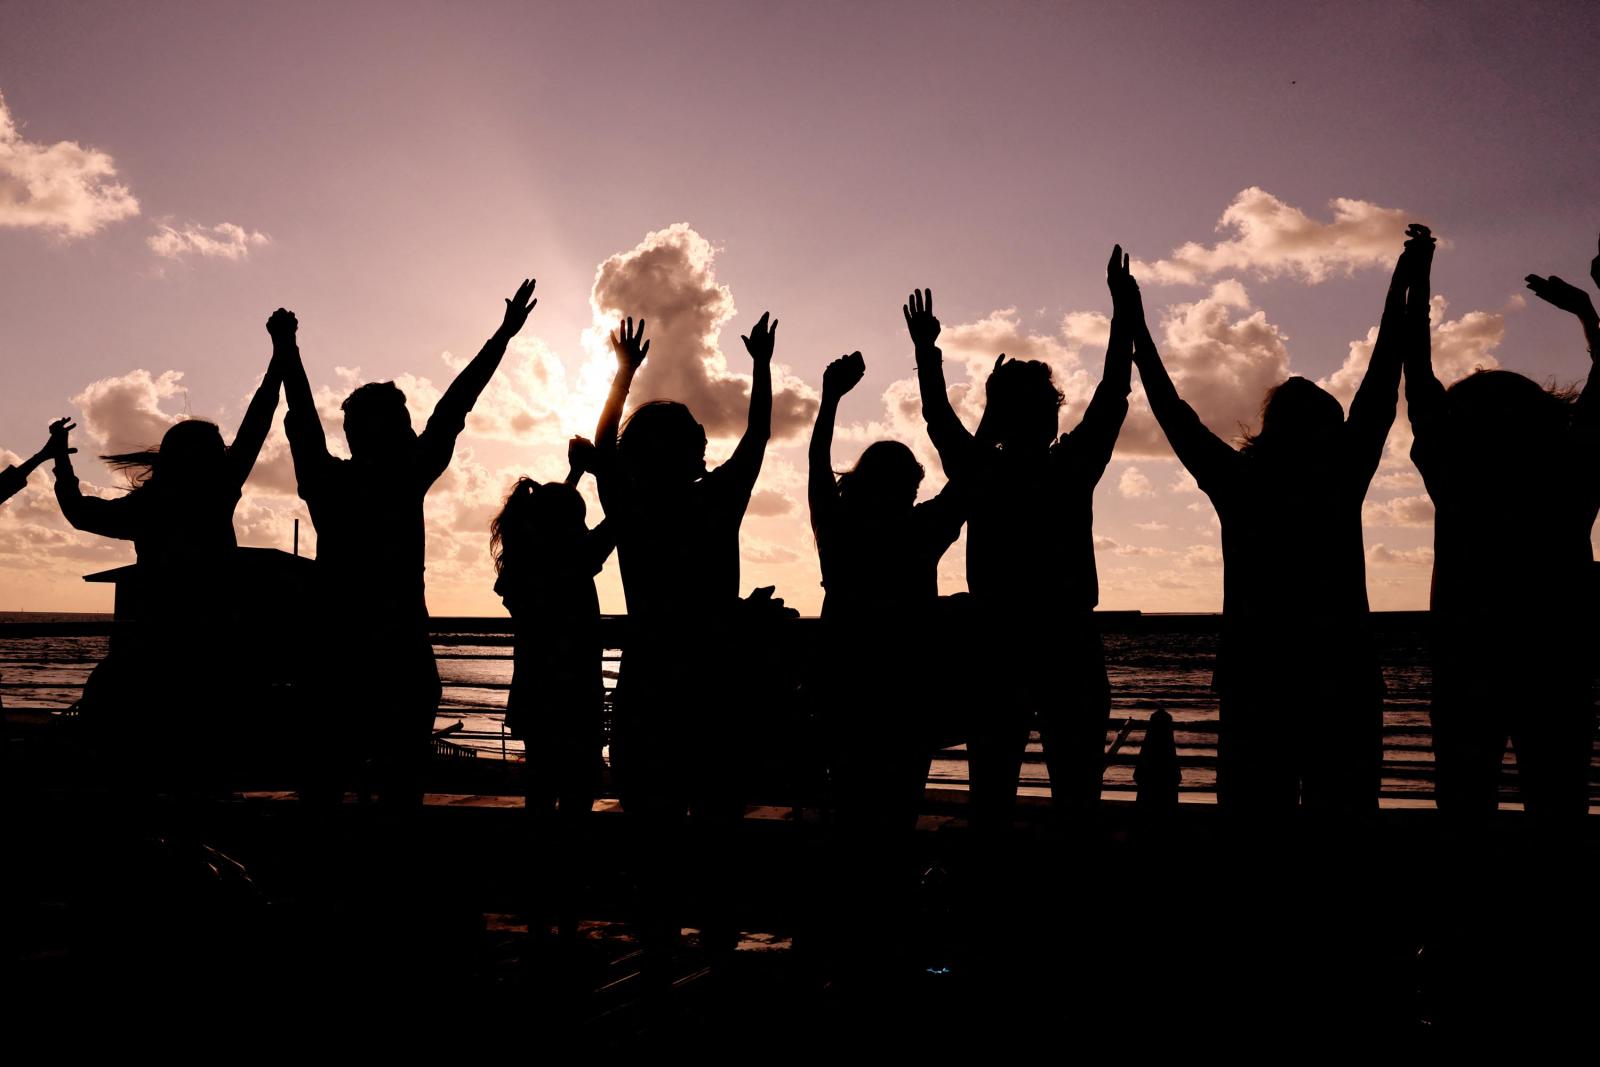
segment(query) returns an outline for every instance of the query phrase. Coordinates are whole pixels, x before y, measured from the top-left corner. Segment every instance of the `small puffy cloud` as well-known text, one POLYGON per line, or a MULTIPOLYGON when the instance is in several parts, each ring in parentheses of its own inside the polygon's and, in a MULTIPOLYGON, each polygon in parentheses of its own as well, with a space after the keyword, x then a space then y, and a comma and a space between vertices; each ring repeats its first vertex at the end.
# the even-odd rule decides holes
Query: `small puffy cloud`
POLYGON ((1214 567, 1222 565, 1223 559, 1221 552, 1216 546, 1208 545, 1191 545, 1183 557, 1185 563, 1191 566, 1204 567, 1214 567))
POLYGON ((747 514, 760 517, 775 517, 787 514, 794 510, 794 502, 784 493, 771 490, 759 490, 752 495, 747 508, 747 514))
POLYGON ((1380 542, 1372 544, 1366 551, 1366 559, 1371 563, 1384 564, 1432 565, 1433 560, 1433 551, 1430 547, 1424 546, 1406 549, 1395 549, 1380 542))
POLYGON ((170 259, 179 259, 188 256, 234 260, 246 259, 253 248, 259 248, 270 243, 270 237, 259 231, 250 231, 234 223, 224 222, 210 227, 190 223, 179 228, 166 223, 160 224, 156 233, 147 237, 147 245, 159 256, 170 259))
POLYGON ((1121 494, 1125 497, 1129 498, 1152 497, 1155 492, 1153 485, 1148 477, 1136 467, 1130 466, 1124 470, 1120 478, 1118 487, 1121 494))
POLYGON ((69 237, 87 237, 109 224, 139 214, 139 203, 126 186, 114 180, 117 172, 111 155, 67 140, 49 144, 24 139, 4 99, 0 96, 0 227, 38 228, 69 237))
POLYGON ((1135 528, 1149 532, 1158 532, 1166 530, 1169 528, 1168 524, 1158 521, 1135 523, 1135 528))
POLYGON ((1222 214, 1216 228, 1225 237, 1212 245, 1187 242, 1159 261, 1134 263, 1133 272, 1142 280, 1171 284, 1197 284, 1221 272, 1250 272, 1263 278, 1287 275, 1314 285, 1335 274, 1350 274, 1355 268, 1392 262, 1401 247, 1408 218, 1403 211, 1352 198, 1336 198, 1331 201, 1332 221, 1319 221, 1257 186, 1242 190, 1222 214))
MULTIPOLYGON (((595 322, 588 340, 592 349, 605 348, 605 335, 623 315, 646 319, 651 351, 633 384, 631 398, 634 403, 663 398, 683 402, 712 436, 737 437, 743 432, 748 410, 750 375, 733 371, 719 345, 719 334, 736 314, 731 291, 715 279, 715 247, 686 223, 649 233, 633 250, 608 257, 597 269, 591 299, 595 322)), ((773 436, 781 438, 809 430, 818 405, 817 393, 774 361, 773 370, 773 436)), ((781 354, 784 336, 780 328, 776 346, 781 354)), ((752 315, 743 332, 759 317, 752 315)))
POLYGON ((1366 501, 1363 507, 1363 521, 1366 526, 1389 527, 1419 527, 1432 525, 1435 510, 1431 500, 1426 494, 1393 498, 1387 501, 1366 501))

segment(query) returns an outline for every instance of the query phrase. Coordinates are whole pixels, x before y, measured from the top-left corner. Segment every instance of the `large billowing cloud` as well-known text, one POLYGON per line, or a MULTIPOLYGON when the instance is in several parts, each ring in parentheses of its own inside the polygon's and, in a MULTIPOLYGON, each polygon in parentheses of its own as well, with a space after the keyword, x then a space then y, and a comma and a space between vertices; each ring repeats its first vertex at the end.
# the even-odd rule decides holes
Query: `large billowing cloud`
POLYGON ((179 259, 188 256, 234 260, 247 258, 252 250, 270 243, 270 238, 264 233, 248 230, 234 223, 224 222, 210 227, 192 223, 177 227, 167 223, 160 224, 157 232, 147 238, 147 245, 159 256, 170 259, 179 259))
POLYGON ((1321 222, 1254 185, 1241 191, 1221 216, 1216 229, 1228 235, 1214 244, 1184 243, 1162 260, 1135 263, 1133 272, 1143 281, 1173 284, 1197 284, 1220 273, 1251 272, 1264 278, 1288 275, 1312 284, 1359 267, 1391 262, 1403 240, 1408 218, 1403 211, 1348 197, 1331 200, 1332 221, 1321 222))
POLYGON ((139 203, 126 186, 114 180, 118 171, 110 154, 66 140, 48 144, 24 139, 4 99, 0 96, 0 227, 38 228, 69 237, 87 237, 108 224, 139 214, 139 203))
MULTIPOLYGON (((609 257, 598 267, 590 301, 596 316, 596 335, 624 315, 647 320, 651 351, 632 387, 633 403, 664 398, 683 402, 712 436, 739 436, 747 419, 750 375, 733 371, 717 340, 721 331, 736 314, 731 291, 716 281, 713 246, 685 222, 649 234, 632 250, 609 257)), ((774 362, 773 433, 777 438, 808 431, 817 407, 816 392, 774 362)), ((753 314, 739 324, 744 334, 759 316, 753 314)), ((783 336, 780 328, 776 347, 782 352, 783 336)), ((736 359, 741 365, 748 358, 741 352, 736 359)))
POLYGON ((183 372, 168 370, 157 376, 144 369, 137 369, 121 376, 93 381, 70 400, 80 413, 80 426, 103 449, 114 452, 135 451, 157 445, 169 427, 185 416, 170 409, 172 402, 187 394, 181 383, 183 372))

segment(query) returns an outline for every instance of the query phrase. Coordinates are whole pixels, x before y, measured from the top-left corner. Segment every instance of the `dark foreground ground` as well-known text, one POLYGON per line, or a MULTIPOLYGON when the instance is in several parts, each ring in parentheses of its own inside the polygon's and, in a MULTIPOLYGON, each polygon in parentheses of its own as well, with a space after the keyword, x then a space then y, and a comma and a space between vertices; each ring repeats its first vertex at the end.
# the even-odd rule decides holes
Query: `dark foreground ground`
POLYGON ((350 801, 320 815, 275 792, 154 810, 102 791, 8 790, 4 816, 3 981, 15 1032, 27 1033, 30 1004, 171 1019, 171 1011, 262 1038, 313 1010, 371 1044, 443 1038, 470 1048, 692 1049, 694 1054, 815 1055, 869 1044, 906 1053, 1115 1048, 1118 1055, 1206 1047, 1288 1056, 1346 1042, 1395 1051, 1487 1038, 1533 1047, 1593 1024, 1595 999, 1594 827, 1552 837, 1513 814, 1471 833, 1445 831, 1432 811, 1386 811, 1359 827, 1226 827, 1211 806, 1189 806, 1154 824, 1113 803, 1091 825, 1051 826, 1041 805, 1024 803, 1015 832, 1003 841, 974 838, 958 795, 930 793, 897 897, 874 898, 829 860, 833 832, 810 810, 752 807, 725 847, 721 882, 743 935, 737 951, 712 963, 698 942, 701 855, 689 843, 668 853, 685 933, 666 980, 648 981, 636 933, 639 843, 613 803, 598 806, 584 853, 562 863, 579 878, 582 922, 577 940, 563 943, 527 914, 555 859, 511 798, 438 794, 409 818, 350 801))

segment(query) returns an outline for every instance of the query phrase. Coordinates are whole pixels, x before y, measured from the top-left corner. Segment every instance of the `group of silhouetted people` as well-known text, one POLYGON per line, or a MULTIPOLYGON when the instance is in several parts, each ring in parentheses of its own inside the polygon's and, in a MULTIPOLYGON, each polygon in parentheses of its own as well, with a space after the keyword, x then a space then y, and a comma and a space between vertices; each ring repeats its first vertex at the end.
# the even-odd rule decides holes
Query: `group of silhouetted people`
MULTIPOLYGON (((1128 410, 1133 368, 1166 439, 1220 516, 1225 598, 1215 686, 1220 698, 1217 798, 1226 811, 1270 819, 1296 810, 1343 820, 1377 809, 1384 686, 1369 620, 1361 510, 1395 418, 1403 374, 1416 460, 1436 509, 1433 594, 1434 738, 1440 811, 1469 819, 1494 812, 1505 739, 1515 743, 1521 797, 1532 815, 1562 821, 1587 813, 1593 720, 1594 614, 1590 533, 1600 506, 1600 398, 1593 373, 1581 394, 1555 392, 1508 370, 1477 371, 1446 389, 1432 374, 1429 306, 1434 237, 1413 224, 1393 272, 1368 367, 1347 411, 1325 388, 1295 376, 1267 392, 1258 430, 1234 445, 1206 427, 1164 368, 1121 247, 1106 266, 1113 311, 1103 376, 1077 427, 1061 433, 1062 392, 1045 362, 997 359, 985 383, 982 421, 969 431, 950 403, 930 290, 913 291, 904 308, 929 435, 948 481, 918 504, 924 469, 906 442, 873 442, 844 473, 834 473, 831 448, 838 404, 866 372, 859 351, 828 364, 809 452, 808 502, 825 592, 823 642, 804 680, 821 724, 838 846, 831 862, 838 890, 893 897, 934 751, 959 740, 968 746, 973 824, 993 831, 1011 824, 1026 743, 1038 731, 1057 815, 1071 822, 1099 804, 1111 694, 1098 626, 1092 501, 1128 410), (936 567, 966 526, 968 595, 940 597, 936 567)), ((628 634, 615 693, 611 764, 640 858, 644 947, 663 960, 680 926, 672 884, 693 870, 711 957, 733 950, 734 930, 716 895, 729 891, 730 836, 745 803, 734 775, 755 678, 764 624, 786 613, 769 589, 741 598, 739 536, 770 436, 775 321, 764 314, 743 339, 752 367, 748 426, 727 461, 708 469, 706 432, 683 403, 651 399, 623 417, 633 379, 650 352, 644 322, 624 319, 611 341, 619 367, 593 441, 574 440, 565 482, 517 481, 491 527, 497 591, 513 618, 517 645, 506 725, 527 744, 528 810, 554 845, 550 891, 564 932, 576 927, 574 856, 603 777, 604 699, 596 576, 615 548, 628 610, 628 634), (591 525, 577 484, 593 474, 605 520, 591 525)), ((0 474, 7 497, 49 458, 63 515, 78 529, 135 542, 140 575, 136 625, 87 687, 84 703, 198 708, 226 691, 232 649, 224 627, 233 512, 284 389, 295 475, 319 537, 306 678, 332 743, 303 785, 307 797, 338 793, 352 764, 364 763, 386 802, 416 804, 440 691, 424 594, 424 496, 448 466, 468 414, 534 306, 530 279, 508 301, 501 326, 446 390, 419 435, 393 382, 364 384, 342 402, 349 459, 330 453, 286 309, 271 315, 272 360, 231 446, 203 419, 176 423, 155 450, 104 457, 134 483, 116 499, 83 495, 73 472, 66 419, 51 425, 48 445, 23 466, 0 474)), ((1556 278, 1527 277, 1534 294, 1579 318, 1592 355, 1600 351, 1600 323, 1587 293, 1556 278)))

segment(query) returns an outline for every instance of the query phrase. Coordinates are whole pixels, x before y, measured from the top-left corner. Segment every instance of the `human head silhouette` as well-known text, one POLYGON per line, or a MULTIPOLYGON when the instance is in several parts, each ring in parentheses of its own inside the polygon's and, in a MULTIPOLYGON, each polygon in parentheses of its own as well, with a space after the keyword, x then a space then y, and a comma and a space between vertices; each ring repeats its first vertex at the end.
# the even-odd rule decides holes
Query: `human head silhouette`
POLYGON ((225 468, 227 448, 216 424, 205 419, 185 419, 175 424, 166 431, 158 448, 136 452, 107 455, 101 458, 112 468, 128 474, 135 485, 159 484, 165 492, 183 493, 212 487, 218 484, 225 468))
POLYGON ((1568 394, 1551 390, 1520 374, 1505 370, 1478 370, 1453 384, 1445 393, 1452 443, 1458 448, 1480 453, 1484 458, 1526 456, 1544 452, 1565 426, 1570 410, 1568 394))
POLYGON ((391 381, 364 384, 353 391, 340 405, 344 415, 345 436, 353 457, 359 459, 375 458, 379 459, 397 454, 416 440, 403 392, 391 381))
POLYGON ((566 549, 580 540, 586 531, 586 504, 576 488, 563 482, 541 483, 523 476, 515 483, 500 511, 490 523, 491 548, 497 571, 502 567, 507 556, 550 555, 549 563, 559 564, 566 549))
POLYGON ((618 458, 623 474, 641 484, 664 486, 690 483, 704 474, 707 439, 704 429, 682 403, 658 399, 637 407, 622 426, 618 441, 618 458))
POLYGON ((909 447, 898 441, 886 440, 873 443, 864 450, 854 468, 840 475, 839 484, 840 499, 846 507, 864 513, 886 514, 909 509, 914 506, 917 493, 925 472, 909 447))
POLYGON ((1059 413, 1065 398, 1054 382, 1051 367, 1040 361, 1005 360, 1003 354, 988 378, 986 389, 986 408, 983 421, 991 434, 1004 447, 1047 447, 1056 437, 1059 425, 1059 413))
POLYGON ((1308 379, 1296 375, 1269 390, 1261 410, 1261 428, 1259 432, 1245 435, 1244 450, 1259 455, 1286 456, 1310 456, 1325 452, 1333 446, 1344 423, 1344 410, 1335 397, 1308 379))

